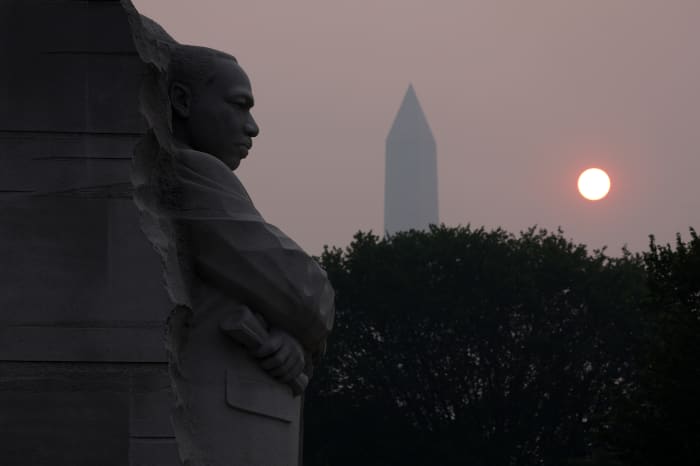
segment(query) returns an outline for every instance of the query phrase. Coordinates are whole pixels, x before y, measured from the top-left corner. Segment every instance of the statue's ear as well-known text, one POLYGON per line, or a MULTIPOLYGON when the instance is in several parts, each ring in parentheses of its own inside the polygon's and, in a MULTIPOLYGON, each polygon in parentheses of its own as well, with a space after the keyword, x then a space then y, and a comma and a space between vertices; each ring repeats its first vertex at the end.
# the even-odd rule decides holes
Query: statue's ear
POLYGON ((182 118, 189 118, 190 112, 192 97, 189 86, 178 82, 172 82, 170 89, 170 98, 171 104, 174 114, 182 118))

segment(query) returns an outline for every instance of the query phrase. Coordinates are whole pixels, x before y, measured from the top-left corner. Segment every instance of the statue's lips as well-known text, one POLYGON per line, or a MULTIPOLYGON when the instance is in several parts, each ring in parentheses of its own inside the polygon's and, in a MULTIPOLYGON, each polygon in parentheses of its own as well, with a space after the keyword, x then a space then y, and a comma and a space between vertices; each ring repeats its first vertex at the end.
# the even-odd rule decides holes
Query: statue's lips
POLYGON ((246 145, 239 145, 240 153, 241 158, 245 158, 248 154, 250 149, 250 146, 246 145))

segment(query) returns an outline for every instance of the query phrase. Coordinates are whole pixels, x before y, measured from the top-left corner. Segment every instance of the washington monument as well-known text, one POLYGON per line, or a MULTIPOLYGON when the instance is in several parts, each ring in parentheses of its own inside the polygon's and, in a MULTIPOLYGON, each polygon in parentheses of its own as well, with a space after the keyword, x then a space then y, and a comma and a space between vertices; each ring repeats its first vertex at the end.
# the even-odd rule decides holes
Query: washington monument
POLYGON ((412 85, 408 89, 386 140, 385 191, 385 232, 390 234, 411 229, 427 229, 429 224, 438 224, 438 208, 436 143, 412 85))

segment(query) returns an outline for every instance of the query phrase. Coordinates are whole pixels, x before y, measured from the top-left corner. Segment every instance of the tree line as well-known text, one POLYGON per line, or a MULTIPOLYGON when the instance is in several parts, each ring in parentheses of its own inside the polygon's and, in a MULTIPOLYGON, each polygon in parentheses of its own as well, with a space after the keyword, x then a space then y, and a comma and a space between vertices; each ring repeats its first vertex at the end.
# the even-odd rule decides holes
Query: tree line
POLYGON ((591 251, 565 238, 562 232, 533 229, 514 235, 501 229, 431 226, 429 231, 408 231, 385 237, 359 231, 348 248, 325 248, 320 260, 336 290, 336 324, 327 351, 307 392, 305 418, 305 465, 312 466, 476 465, 480 466, 581 465, 696 465, 700 454, 700 371, 697 360, 700 355, 700 240, 693 229, 687 242, 679 236, 675 244, 659 245, 651 238, 648 252, 611 257, 602 250, 591 251))

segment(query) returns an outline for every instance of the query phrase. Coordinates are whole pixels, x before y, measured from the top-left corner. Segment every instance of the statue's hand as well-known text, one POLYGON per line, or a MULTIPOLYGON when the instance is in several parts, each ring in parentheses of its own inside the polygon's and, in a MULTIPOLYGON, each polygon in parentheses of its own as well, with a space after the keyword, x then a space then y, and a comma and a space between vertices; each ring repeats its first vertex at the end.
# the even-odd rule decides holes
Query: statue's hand
POLYGON ((258 359, 261 366, 266 371, 272 376, 285 383, 289 383, 301 374, 305 365, 304 352, 300 343, 292 336, 286 332, 280 329, 271 328, 267 340, 252 354, 258 359))

